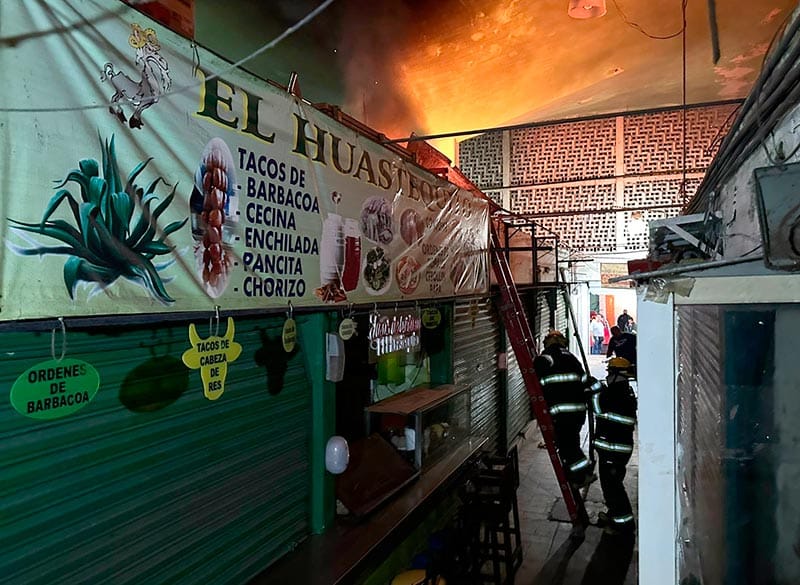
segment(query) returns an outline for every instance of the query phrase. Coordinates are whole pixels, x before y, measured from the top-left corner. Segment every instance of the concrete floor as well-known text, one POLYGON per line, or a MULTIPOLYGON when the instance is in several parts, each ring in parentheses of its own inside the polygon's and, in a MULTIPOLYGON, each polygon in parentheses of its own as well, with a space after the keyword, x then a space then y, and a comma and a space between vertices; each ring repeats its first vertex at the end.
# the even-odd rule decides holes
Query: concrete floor
MULTIPOLYGON (((520 510, 520 519, 523 542, 523 562, 516 576, 514 585, 636 585, 638 581, 638 538, 605 535, 601 529, 593 526, 587 528, 584 541, 575 541, 569 538, 572 530, 546 449, 540 448, 541 436, 534 423, 519 446, 520 472, 520 486, 517 493, 520 510)), ((625 483, 638 521, 638 452, 636 449, 629 465, 625 483)), ((585 505, 591 521, 595 522, 599 511, 605 510, 599 481, 590 486, 585 505)), ((604 356, 588 356, 592 374, 599 378, 604 376, 604 356)), ((589 439, 584 435, 584 451, 589 439)))

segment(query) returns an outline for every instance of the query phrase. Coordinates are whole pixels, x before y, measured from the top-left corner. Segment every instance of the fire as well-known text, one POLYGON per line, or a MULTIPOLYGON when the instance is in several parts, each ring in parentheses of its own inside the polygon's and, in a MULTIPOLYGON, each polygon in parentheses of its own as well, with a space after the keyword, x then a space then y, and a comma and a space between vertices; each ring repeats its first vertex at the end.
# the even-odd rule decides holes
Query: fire
MULTIPOLYGON (((413 15, 396 7, 381 15, 358 2, 351 13, 352 34, 344 36, 352 46, 341 53, 346 74, 348 95, 345 110, 391 138, 405 137, 413 133, 426 135, 492 127, 522 119, 538 106, 604 79, 606 73, 617 66, 607 54, 600 73, 577 74, 590 61, 597 62, 597 51, 588 38, 554 42, 556 27, 563 21, 573 23, 564 10, 546 11, 534 0, 497 0, 489 5, 445 2, 435 5, 413 15)), ((434 145, 453 160, 455 152, 455 139, 437 140, 434 145)))
MULTIPOLYGON (((344 17, 343 50, 338 52, 345 75, 346 111, 391 138, 467 131, 534 121, 546 121, 680 104, 682 44, 679 38, 657 42, 626 25, 615 7, 605 17, 578 21, 567 15, 568 2, 543 2, 535 0, 467 0, 376 2, 369 0, 348 0, 344 17)), ((689 35, 689 78, 692 102, 711 102, 725 97, 744 97, 758 70, 736 70, 734 64, 721 63, 716 71, 707 65, 707 44, 689 35)), ((630 2, 629 16, 653 34, 670 34, 681 27, 680 3, 630 2)), ((721 28, 737 31, 763 19, 763 3, 742 3, 741 10, 719 15, 721 28)), ((773 31, 762 28, 757 38, 743 33, 726 46, 726 56, 749 56, 754 40, 769 38, 773 31)), ((695 24, 707 22, 704 3, 689 3, 687 19, 695 24)), ((436 142, 435 146, 452 158, 456 146, 453 137, 436 142)), ((779 5, 795 4, 787 0, 777 0, 779 5)))

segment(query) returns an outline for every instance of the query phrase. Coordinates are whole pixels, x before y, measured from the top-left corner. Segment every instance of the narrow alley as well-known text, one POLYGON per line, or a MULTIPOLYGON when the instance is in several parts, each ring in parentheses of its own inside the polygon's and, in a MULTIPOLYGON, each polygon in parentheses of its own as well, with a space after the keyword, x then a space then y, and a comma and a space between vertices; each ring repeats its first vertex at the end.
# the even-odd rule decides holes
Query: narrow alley
MULTIPOLYGON (((570 538, 572 527, 546 450, 541 447, 541 435, 534 421, 519 444, 520 472, 520 486, 518 490, 523 546, 523 561, 515 580, 515 585, 632 585, 638 583, 638 550, 636 538, 606 535, 601 527, 589 526, 582 541, 570 538)), ((625 484, 633 505, 638 525, 638 450, 635 450, 628 468, 625 484)), ((599 480, 590 486, 585 503, 591 522, 596 524, 598 512, 604 509, 599 480)), ((597 355, 587 355, 593 376, 600 378, 604 377, 605 357, 597 355)), ((584 432, 583 445, 587 449, 588 437, 584 432)))
POLYGON ((11 585, 800 585, 800 362, 794 354, 800 303, 800 0, 293 0, 205 2, 194 0, 0 0, 0 128, 3 132, 0 238, 0 470, 0 583, 11 585))

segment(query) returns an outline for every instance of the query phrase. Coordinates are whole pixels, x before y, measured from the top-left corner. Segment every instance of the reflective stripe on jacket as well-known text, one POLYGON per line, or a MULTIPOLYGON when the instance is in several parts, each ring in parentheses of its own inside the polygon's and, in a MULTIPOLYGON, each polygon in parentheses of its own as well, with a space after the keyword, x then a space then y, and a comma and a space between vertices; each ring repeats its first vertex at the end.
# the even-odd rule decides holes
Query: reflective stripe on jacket
POLYGON ((596 423, 594 445, 597 449, 615 453, 628 454, 633 452, 633 435, 636 422, 636 399, 627 381, 621 381, 608 385, 604 384, 600 392, 592 396, 592 409, 595 415, 596 423))
POLYGON ((562 415, 566 417, 584 417, 587 409, 585 391, 590 381, 579 361, 567 349, 552 345, 544 350, 540 356, 534 361, 534 367, 539 378, 543 393, 551 415, 555 416, 562 415))

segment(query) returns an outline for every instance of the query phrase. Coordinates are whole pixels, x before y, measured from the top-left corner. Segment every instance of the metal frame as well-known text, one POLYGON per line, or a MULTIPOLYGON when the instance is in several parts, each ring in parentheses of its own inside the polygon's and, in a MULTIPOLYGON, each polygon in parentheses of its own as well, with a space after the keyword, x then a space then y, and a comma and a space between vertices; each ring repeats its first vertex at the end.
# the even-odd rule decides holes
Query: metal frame
MULTIPOLYGON (((559 235, 531 219, 517 216, 502 216, 496 215, 495 218, 499 221, 502 231, 502 244, 498 248, 503 251, 507 263, 512 251, 522 251, 531 253, 532 284, 540 284, 538 256, 539 251, 553 251, 555 264, 554 269, 555 284, 560 284, 559 247, 559 235), (531 245, 527 246, 511 246, 511 241, 514 236, 526 229, 530 229, 531 245), (544 235, 537 235, 537 228, 548 233, 544 235), (553 243, 549 245, 541 245, 549 241, 553 243)), ((498 246, 501 238, 496 238, 498 246)))

